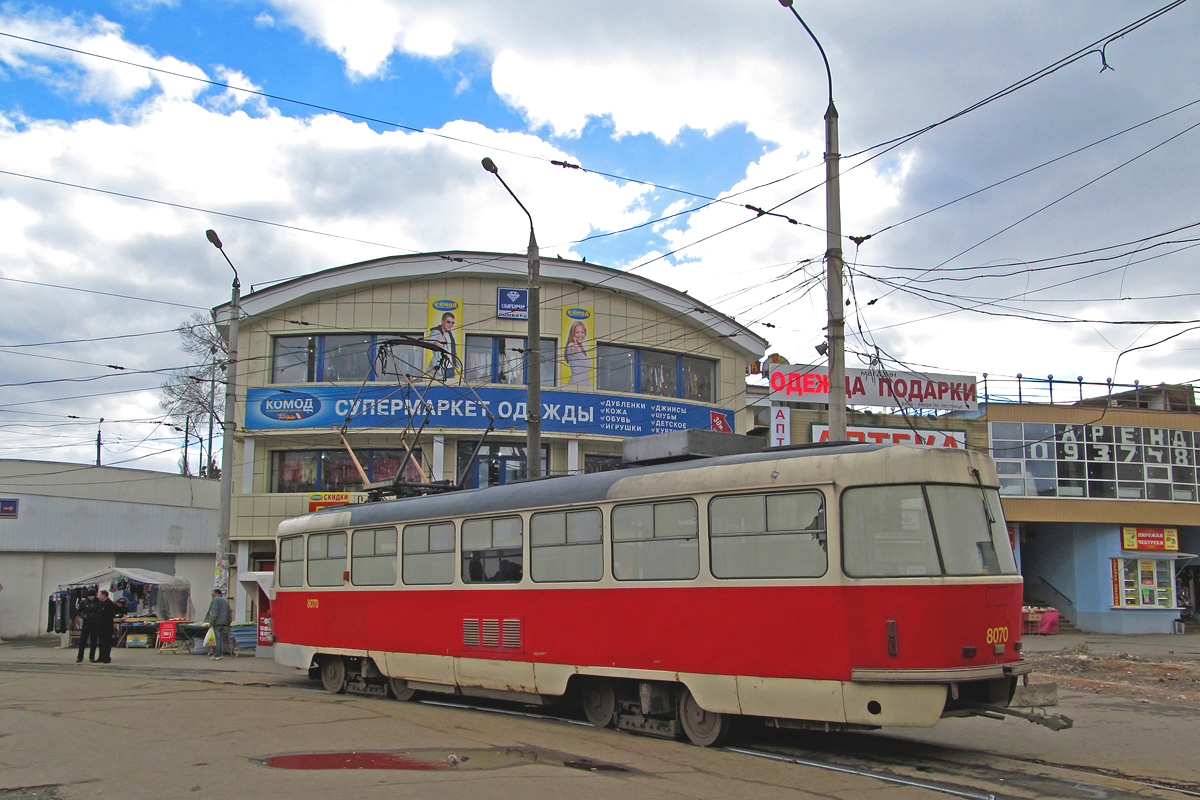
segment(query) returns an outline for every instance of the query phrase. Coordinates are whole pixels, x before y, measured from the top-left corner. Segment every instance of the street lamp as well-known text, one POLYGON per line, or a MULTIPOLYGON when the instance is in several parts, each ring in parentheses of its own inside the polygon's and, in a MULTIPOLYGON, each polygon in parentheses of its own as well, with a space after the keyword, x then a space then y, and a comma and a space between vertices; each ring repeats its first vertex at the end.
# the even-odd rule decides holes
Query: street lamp
POLYGON ((234 436, 235 391, 240 308, 240 283, 236 269, 223 249, 221 241, 214 230, 210 229, 205 232, 207 238, 222 254, 234 273, 231 296, 230 315, 227 331, 227 360, 225 406, 222 427, 222 443, 221 484, 214 584, 224 595, 228 585, 228 571, 226 561, 229 553, 232 503, 233 444, 234 436))
POLYGON ((780 4, 791 11, 818 47, 826 68, 828 84, 828 106, 825 115, 826 151, 824 157, 826 167, 827 241, 826 261, 827 265, 827 294, 829 377, 828 411, 830 441, 847 441, 847 419, 845 385, 845 324, 842 288, 843 258, 841 243, 840 184, 838 142, 838 115, 833 99, 831 70, 824 50, 816 36, 793 7, 793 0, 779 0, 780 4))
POLYGON ((485 157, 481 162, 484 169, 495 176, 526 214, 530 223, 530 231, 527 253, 528 275, 528 327, 526 351, 527 375, 527 474, 531 479, 541 475, 541 403, 540 398, 541 376, 540 293, 539 273, 540 269, 540 257, 531 214, 500 175, 497 167, 491 158, 485 157))

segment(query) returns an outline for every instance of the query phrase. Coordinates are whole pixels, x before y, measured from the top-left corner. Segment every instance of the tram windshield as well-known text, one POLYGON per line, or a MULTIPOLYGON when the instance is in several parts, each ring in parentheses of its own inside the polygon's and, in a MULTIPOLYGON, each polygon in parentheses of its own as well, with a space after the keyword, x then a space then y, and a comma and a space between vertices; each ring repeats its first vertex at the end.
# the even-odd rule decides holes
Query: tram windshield
POLYGON ((853 577, 978 576, 1016 574, 1017 570, 996 490, 954 485, 889 485, 847 489, 842 498, 842 558, 846 574, 853 577))

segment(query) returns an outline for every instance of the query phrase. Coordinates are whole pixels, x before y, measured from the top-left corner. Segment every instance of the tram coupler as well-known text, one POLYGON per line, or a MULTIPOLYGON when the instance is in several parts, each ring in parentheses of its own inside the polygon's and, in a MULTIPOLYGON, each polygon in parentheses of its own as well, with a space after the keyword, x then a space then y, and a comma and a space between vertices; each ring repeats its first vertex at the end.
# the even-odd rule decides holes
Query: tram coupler
POLYGON ((991 704, 966 702, 960 706, 976 716, 981 716, 993 719, 1001 719, 1005 716, 1017 717, 1033 723, 1041 725, 1053 731, 1065 730, 1073 727, 1073 719, 1060 714, 1034 713, 1018 711, 1013 708, 991 704))

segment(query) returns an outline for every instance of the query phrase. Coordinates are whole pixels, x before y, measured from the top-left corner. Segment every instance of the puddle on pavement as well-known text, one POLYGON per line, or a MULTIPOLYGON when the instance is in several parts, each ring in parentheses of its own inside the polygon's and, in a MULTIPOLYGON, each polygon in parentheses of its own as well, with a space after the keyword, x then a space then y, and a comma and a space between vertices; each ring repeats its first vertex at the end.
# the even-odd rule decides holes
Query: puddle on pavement
POLYGON ((428 771, 490 770, 533 764, 541 764, 601 773, 629 773, 635 771, 626 767, 556 752, 523 748, 495 748, 454 750, 430 749, 395 751, 352 751, 289 753, 252 758, 252 763, 278 769, 303 770, 395 770, 428 771))

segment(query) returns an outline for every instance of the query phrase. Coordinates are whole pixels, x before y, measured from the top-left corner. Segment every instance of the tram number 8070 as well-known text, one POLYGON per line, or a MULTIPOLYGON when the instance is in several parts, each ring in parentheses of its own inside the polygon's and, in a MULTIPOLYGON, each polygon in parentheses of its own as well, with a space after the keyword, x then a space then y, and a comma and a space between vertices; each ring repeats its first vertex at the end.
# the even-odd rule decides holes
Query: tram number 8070
POLYGON ((986 643, 991 644, 1006 643, 1009 639, 1009 627, 993 627, 986 630, 986 643))
POLYGON ((319 598, 308 598, 306 603, 306 607, 310 609, 315 609, 319 608, 319 598))

